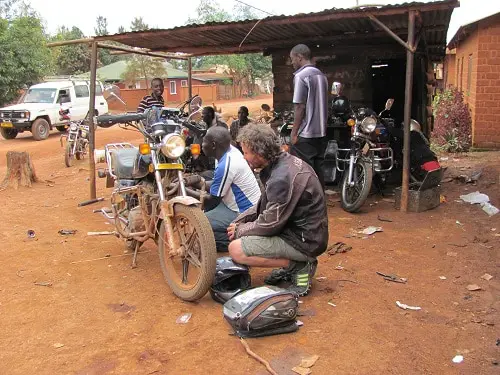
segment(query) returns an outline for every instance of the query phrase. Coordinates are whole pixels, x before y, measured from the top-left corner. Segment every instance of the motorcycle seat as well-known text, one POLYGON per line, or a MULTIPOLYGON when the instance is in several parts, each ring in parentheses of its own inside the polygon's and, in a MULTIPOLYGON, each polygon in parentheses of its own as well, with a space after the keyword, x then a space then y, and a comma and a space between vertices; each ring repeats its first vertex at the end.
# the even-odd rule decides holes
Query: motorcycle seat
POLYGON ((112 151, 111 156, 112 162, 112 166, 114 173, 118 179, 133 179, 134 167, 139 154, 139 150, 135 148, 127 148, 125 149, 117 149, 112 151))

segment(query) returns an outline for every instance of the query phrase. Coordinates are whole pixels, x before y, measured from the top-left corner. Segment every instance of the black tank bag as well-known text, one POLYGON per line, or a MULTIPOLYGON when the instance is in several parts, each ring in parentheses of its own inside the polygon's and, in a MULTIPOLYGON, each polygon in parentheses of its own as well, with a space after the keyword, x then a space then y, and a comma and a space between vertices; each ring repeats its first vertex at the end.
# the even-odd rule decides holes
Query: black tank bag
POLYGON ((298 295, 294 292, 289 291, 273 286, 264 286, 247 290, 237 295, 225 303, 223 311, 226 319, 239 337, 257 337, 294 332, 298 330, 296 319, 298 308, 298 295))

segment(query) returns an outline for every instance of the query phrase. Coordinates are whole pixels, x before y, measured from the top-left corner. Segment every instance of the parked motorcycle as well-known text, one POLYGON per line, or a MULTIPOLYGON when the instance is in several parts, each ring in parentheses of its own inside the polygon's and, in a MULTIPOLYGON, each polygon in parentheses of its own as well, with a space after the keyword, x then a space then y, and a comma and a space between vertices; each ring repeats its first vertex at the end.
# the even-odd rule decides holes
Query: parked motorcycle
POLYGON ((111 198, 111 209, 95 210, 114 222, 119 237, 125 240, 128 248, 134 251, 132 266, 136 266, 137 253, 142 244, 149 239, 153 239, 158 246, 161 267, 166 281, 176 296, 187 301, 195 301, 204 296, 212 283, 215 274, 216 258, 216 247, 213 233, 207 218, 202 210, 200 201, 188 195, 183 166, 181 159, 186 149, 182 131, 183 126, 191 127, 190 121, 196 113, 192 113, 184 120, 162 118, 162 110, 152 108, 141 114, 105 115, 96 117, 99 127, 108 127, 120 123, 137 130, 143 135, 146 141, 137 147, 129 143, 117 143, 107 144, 103 150, 96 150, 96 162, 107 162, 107 169, 99 171, 99 177, 107 178, 107 187, 114 187, 111 198))
POLYGON ((89 126, 85 124, 85 120, 81 120, 79 121, 74 121, 70 122, 66 134, 62 134, 60 138, 61 146, 63 146, 63 138, 67 139, 66 140, 65 153, 64 158, 66 167, 71 167, 74 159, 82 160, 88 152, 89 134, 89 126))

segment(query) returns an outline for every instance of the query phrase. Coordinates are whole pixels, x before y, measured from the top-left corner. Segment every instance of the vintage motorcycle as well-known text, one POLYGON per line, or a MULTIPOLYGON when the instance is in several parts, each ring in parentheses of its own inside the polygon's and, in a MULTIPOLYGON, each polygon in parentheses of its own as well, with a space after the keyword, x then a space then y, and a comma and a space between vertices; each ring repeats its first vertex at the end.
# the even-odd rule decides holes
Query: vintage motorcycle
POLYGON ((96 210, 114 223, 118 234, 134 252, 132 267, 136 266, 137 253, 142 244, 149 239, 153 239, 158 247, 161 266, 165 279, 176 296, 187 301, 195 301, 204 296, 212 283, 215 274, 216 258, 216 247, 213 233, 207 218, 202 210, 200 200, 188 195, 183 164, 181 158, 186 150, 185 141, 181 134, 183 126, 191 127, 190 120, 196 113, 192 113, 184 120, 162 117, 162 109, 148 109, 144 114, 102 115, 97 117, 97 122, 100 127, 108 127, 120 123, 137 130, 143 135, 146 141, 137 147, 129 143, 117 143, 107 144, 103 150, 96 150, 95 155, 96 162, 107 162, 107 170, 99 170, 99 177, 107 179, 106 187, 114 187, 111 198, 111 209, 96 210))
POLYGON ((79 121, 73 121, 69 123, 67 133, 61 135, 60 140, 61 146, 63 146, 63 138, 66 138, 65 154, 64 158, 66 167, 71 167, 74 159, 82 160, 88 152, 89 136, 89 127, 84 119, 79 121))

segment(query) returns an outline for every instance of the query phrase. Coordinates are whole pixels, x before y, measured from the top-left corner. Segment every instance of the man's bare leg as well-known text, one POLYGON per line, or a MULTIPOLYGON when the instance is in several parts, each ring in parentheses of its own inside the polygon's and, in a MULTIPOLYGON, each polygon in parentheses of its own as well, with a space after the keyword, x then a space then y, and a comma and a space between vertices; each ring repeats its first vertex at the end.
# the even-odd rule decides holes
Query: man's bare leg
POLYGON ((250 266, 261 267, 277 268, 281 267, 285 268, 289 266, 291 260, 282 258, 278 259, 268 258, 253 256, 249 257, 244 254, 241 243, 241 239, 233 240, 229 245, 229 253, 231 257, 236 263, 243 264, 250 266))

